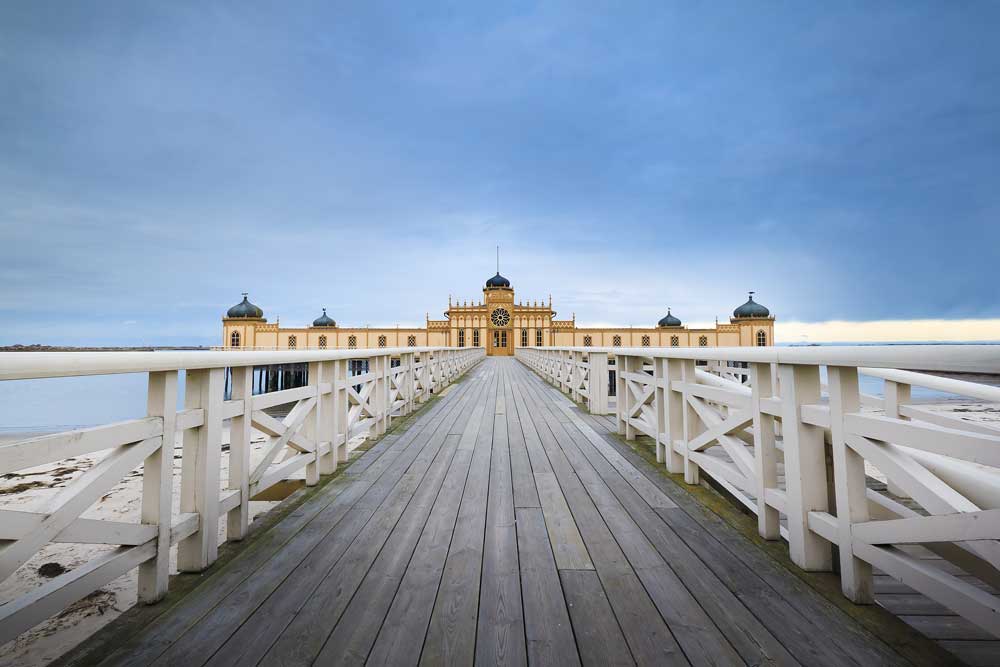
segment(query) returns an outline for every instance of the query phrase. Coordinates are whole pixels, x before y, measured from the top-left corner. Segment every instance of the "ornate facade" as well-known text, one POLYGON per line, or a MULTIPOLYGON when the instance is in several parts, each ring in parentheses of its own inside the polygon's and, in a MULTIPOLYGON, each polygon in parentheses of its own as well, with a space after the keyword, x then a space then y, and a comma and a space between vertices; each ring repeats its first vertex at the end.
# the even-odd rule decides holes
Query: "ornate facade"
POLYGON ((766 307, 754 301, 752 291, 748 301, 735 310, 729 322, 702 329, 688 328, 670 312, 654 326, 647 328, 585 328, 576 326, 575 319, 557 320, 550 296, 548 303, 516 302, 510 282, 498 273, 487 281, 483 289, 483 299, 478 303, 449 303, 444 320, 427 320, 424 328, 342 328, 324 311, 309 327, 289 328, 267 322, 261 309, 248 301, 247 295, 223 317, 223 347, 230 348, 299 349, 409 347, 428 346, 484 347, 488 355, 511 356, 516 347, 566 346, 595 347, 725 347, 773 345, 774 317, 766 307))

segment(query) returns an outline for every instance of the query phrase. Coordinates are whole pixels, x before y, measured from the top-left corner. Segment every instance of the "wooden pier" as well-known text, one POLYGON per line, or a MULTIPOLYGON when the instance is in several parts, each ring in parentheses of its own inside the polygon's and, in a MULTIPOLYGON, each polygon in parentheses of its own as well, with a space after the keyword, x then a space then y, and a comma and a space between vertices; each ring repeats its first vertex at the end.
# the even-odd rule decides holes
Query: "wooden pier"
POLYGON ((488 358, 404 429, 390 434, 243 553, 213 573, 189 595, 114 642, 114 651, 81 652, 72 663, 111 665, 442 664, 849 665, 940 664, 948 655, 901 624, 882 638, 831 603, 610 434, 610 422, 584 414, 563 395, 513 359, 488 358))

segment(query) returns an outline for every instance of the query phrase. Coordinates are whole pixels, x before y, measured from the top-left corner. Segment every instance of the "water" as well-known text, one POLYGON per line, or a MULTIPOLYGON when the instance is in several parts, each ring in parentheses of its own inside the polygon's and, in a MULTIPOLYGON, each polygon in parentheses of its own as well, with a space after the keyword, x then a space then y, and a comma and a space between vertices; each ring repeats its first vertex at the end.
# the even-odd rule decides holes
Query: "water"
MULTIPOLYGON (((108 423, 143 417, 145 413, 147 375, 137 374, 40 379, 36 380, 0 381, 0 434, 23 432, 49 432, 108 423)), ((912 396, 914 401, 935 401, 955 399, 954 395, 914 386, 912 396)), ((884 382, 880 379, 861 375, 860 381, 862 393, 882 396, 884 382)), ((183 405, 183 371, 179 379, 179 407, 183 405)), ((823 382, 827 382, 825 367, 821 372, 823 382)))

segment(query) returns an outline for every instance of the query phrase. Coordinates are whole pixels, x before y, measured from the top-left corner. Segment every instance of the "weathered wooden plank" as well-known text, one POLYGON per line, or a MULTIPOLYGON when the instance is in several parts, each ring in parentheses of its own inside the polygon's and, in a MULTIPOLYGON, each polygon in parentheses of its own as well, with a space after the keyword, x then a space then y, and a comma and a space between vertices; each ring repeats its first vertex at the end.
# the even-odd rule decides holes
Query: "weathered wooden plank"
POLYGON ((503 390, 497 392, 497 411, 495 415, 487 513, 476 642, 476 662, 484 664, 523 664, 527 661, 516 533, 509 445, 507 438, 505 414, 499 411, 503 408, 503 390))
MULTIPOLYGON (((404 492, 393 491, 336 564, 318 584, 309 598, 261 660, 266 663, 313 661, 320 654, 358 588, 362 583, 412 499, 417 502, 409 517, 420 521, 421 526, 429 509, 431 499, 436 496, 458 444, 459 438, 448 438, 448 434, 457 419, 468 418, 471 411, 461 409, 466 403, 466 393, 452 417, 442 422, 418 457, 403 476, 399 484, 404 492), (411 492, 406 488, 410 479, 417 481, 417 491, 411 492)), ((404 527, 409 527, 409 522, 404 522, 404 527)))
POLYGON ((540 502, 536 488, 525 440, 519 417, 513 397, 510 364, 504 364, 504 391, 505 401, 506 431, 509 444, 515 507, 540 507, 540 502))
MULTIPOLYGON (((457 416, 463 394, 458 392, 450 401, 438 403, 434 410, 423 417, 423 427, 414 426, 358 478, 333 483, 344 488, 320 511, 311 515, 277 550, 268 554, 231 587, 221 587, 205 597, 212 605, 200 604, 201 614, 189 613, 186 627, 164 644, 156 643, 149 648, 166 663, 197 662, 211 656, 243 623, 245 628, 241 637, 254 637, 254 643, 238 644, 237 656, 255 648, 266 649, 283 626, 263 614, 255 621, 244 623, 287 576, 338 523, 349 510, 360 504, 373 512, 380 502, 394 490, 405 471, 423 451, 429 439, 425 429, 437 430, 452 415, 457 416)), ((353 534, 344 530, 341 540, 353 534)), ((223 652, 218 658, 221 662, 228 652, 223 652)), ((295 603, 290 600, 286 603, 294 608, 295 603)), ((201 595, 190 598, 201 599, 201 595)))
MULTIPOLYGON (((590 493, 598 492, 600 500, 595 497, 595 504, 630 564, 689 660, 694 664, 743 664, 743 660, 695 598, 653 546, 605 483, 604 479, 617 486, 616 492, 630 494, 637 502, 637 509, 646 509, 646 523, 662 524, 653 511, 606 460, 599 456, 594 460, 602 467, 603 477, 579 451, 583 447, 593 450, 589 442, 576 431, 572 423, 567 421, 553 429, 564 454, 573 466, 579 477, 595 481, 585 486, 590 493)), ((768 656, 754 645, 748 651, 751 664, 767 660, 768 656)), ((535 405, 551 405, 549 392, 545 388, 535 393, 535 405)), ((736 630, 737 639, 744 639, 741 628, 736 630)), ((730 595, 732 603, 739 603, 730 595)))
POLYGON ((563 494, 571 511, 634 658, 640 664, 687 664, 686 658, 611 533, 593 502, 553 437, 553 433, 562 427, 545 406, 532 402, 533 408, 530 412, 563 494))
POLYGON ((525 629, 529 662, 533 665, 571 665, 580 663, 569 617, 542 511, 537 508, 517 508, 516 512, 518 549, 523 601, 525 629))
MULTIPOLYGON (((493 439, 493 420, 486 414, 480 426, 468 479, 466 483, 452 540, 421 655, 421 664, 429 665, 452 664, 471 664, 474 659, 480 587, 493 439)), ((496 378, 491 376, 486 401, 491 406, 496 396, 496 378)))
POLYGON ((559 574, 579 650, 584 666, 601 667, 607 665, 635 665, 627 643, 596 572, 583 570, 562 570, 559 574))
POLYGON ((590 556, 557 481, 554 473, 536 473, 535 477, 544 516, 546 526, 558 569, 595 569, 590 556))
MULTIPOLYGON (((662 516, 688 516, 694 529, 691 533, 681 532, 678 526, 671 526, 678 535, 715 573, 730 572, 723 580, 749 584, 758 592, 740 599, 763 621, 752 604, 786 604, 792 609, 785 614, 767 614, 775 623, 763 622, 781 643, 786 644, 782 633, 790 631, 787 626, 808 621, 810 641, 832 645, 836 652, 845 653, 855 662, 863 664, 895 664, 903 659, 880 640, 821 598, 818 593, 779 566, 717 516, 701 507, 696 501, 665 479, 637 454, 616 440, 605 420, 599 420, 580 413, 609 443, 683 509, 683 514, 672 510, 656 510, 662 516), (724 545, 724 551, 711 547, 711 540, 724 545), (742 569, 734 563, 733 559, 742 563, 742 569)), ((741 589, 737 586, 732 586, 734 593, 741 589)))

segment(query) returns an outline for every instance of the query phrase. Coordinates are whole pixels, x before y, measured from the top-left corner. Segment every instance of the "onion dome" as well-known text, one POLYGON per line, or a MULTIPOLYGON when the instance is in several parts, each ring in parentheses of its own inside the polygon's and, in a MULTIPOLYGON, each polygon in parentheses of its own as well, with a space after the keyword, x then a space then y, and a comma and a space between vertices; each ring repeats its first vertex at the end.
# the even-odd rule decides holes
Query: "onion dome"
POLYGON ((751 291, 747 302, 735 309, 733 313, 734 318, 756 318, 760 319, 770 317, 769 309, 753 300, 753 296, 754 292, 751 291))
POLYGON ((494 277, 490 278, 486 283, 486 288, 510 288, 510 281, 497 273, 494 277))
POLYGON ((671 314, 669 307, 668 310, 668 314, 658 321, 658 327, 678 327, 682 324, 680 320, 671 314))
POLYGON ((249 302, 247 293, 243 293, 243 300, 238 304, 230 308, 227 312, 227 318, 263 319, 263 311, 257 306, 249 302))
POLYGON ((328 316, 324 307, 323 312, 321 316, 313 321, 312 327, 335 327, 336 323, 333 319, 328 316))

